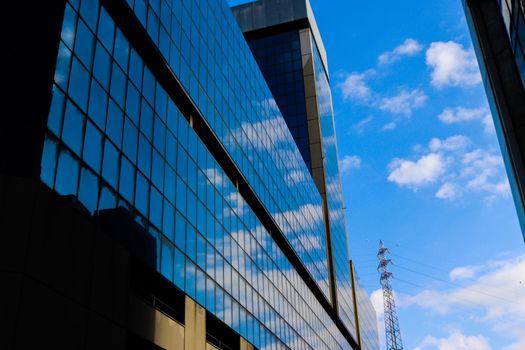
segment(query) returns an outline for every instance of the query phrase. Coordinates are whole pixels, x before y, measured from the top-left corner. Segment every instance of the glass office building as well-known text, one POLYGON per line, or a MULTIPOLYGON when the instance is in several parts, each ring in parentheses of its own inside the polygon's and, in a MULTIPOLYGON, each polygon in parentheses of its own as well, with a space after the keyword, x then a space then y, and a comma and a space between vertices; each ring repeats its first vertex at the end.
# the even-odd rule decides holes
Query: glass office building
POLYGON ((324 207, 326 238, 328 245, 327 252, 332 289, 331 300, 339 315, 354 337, 356 336, 356 324, 352 290, 352 279, 348 264, 349 257, 344 214, 341 181, 338 165, 338 156, 326 52, 309 2, 305 0, 290 0, 284 1, 260 0, 232 8, 234 13, 279 107, 309 168, 317 187, 323 198, 324 207))
POLYGON ((525 239, 525 155, 524 151, 525 143, 524 125, 525 115, 525 15, 524 0, 463 0, 464 7, 484 83, 495 124, 501 150, 504 158, 521 227, 525 239))
MULTIPOLYGON (((1 223, 10 232, 22 232, 1 237, 0 275, 12 302, 2 306, 2 348, 27 348, 37 346, 133 349, 358 349, 350 274, 329 258, 334 243, 346 245, 332 108, 324 53, 312 49, 312 78, 316 77, 315 93, 318 97, 323 137, 335 140, 321 144, 332 166, 326 171, 327 187, 319 191, 314 158, 308 163, 280 110, 286 110, 277 103, 226 1, 210 0, 62 0, 50 6, 39 5, 31 25, 50 29, 39 33, 42 59, 36 63, 43 73, 32 77, 36 87, 26 93, 35 97, 29 117, 37 131, 27 136, 27 126, 15 124, 7 137, 13 144, 31 141, 26 162, 3 162, 0 183, 1 223), (33 331, 39 336, 26 336, 33 331)), ((296 115, 309 96, 294 95, 296 115)), ((343 249, 333 253, 335 260, 349 252, 343 249)))
POLYGON ((353 261, 350 261, 350 270, 351 268, 354 284, 354 294, 357 319, 358 337, 361 350, 376 350, 380 349, 379 335, 378 330, 378 322, 376 312, 367 292, 360 281, 360 280, 354 266, 353 261))

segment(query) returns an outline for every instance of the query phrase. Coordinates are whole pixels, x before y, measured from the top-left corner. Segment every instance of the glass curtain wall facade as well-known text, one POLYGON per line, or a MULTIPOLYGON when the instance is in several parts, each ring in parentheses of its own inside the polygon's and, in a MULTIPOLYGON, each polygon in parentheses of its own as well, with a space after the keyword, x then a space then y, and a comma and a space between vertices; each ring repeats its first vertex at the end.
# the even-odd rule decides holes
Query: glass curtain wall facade
MULTIPOLYGON (((248 43, 268 84, 278 106, 284 118, 308 168, 311 169, 310 143, 309 138, 305 96, 299 32, 295 30, 259 38, 250 39, 248 43)), ((289 179, 293 181, 301 181, 301 173, 289 179)))
POLYGON ((523 0, 462 0, 478 60, 482 76, 493 117, 510 184, 523 234, 525 239, 525 156, 523 151, 525 144, 524 128, 525 112, 525 13, 523 0))
MULTIPOLYGON (((330 295, 322 199, 276 103, 226 2, 214 0, 127 0, 128 10, 134 13, 130 26, 146 33, 155 50, 144 57, 122 30, 120 21, 107 11, 108 1, 69 0, 66 5, 41 166, 41 181, 61 195, 75 197, 90 213, 118 207, 126 207, 157 242, 157 269, 162 275, 259 349, 348 349, 353 348, 324 304, 330 295), (223 168, 225 160, 214 157, 201 133, 193 128, 194 116, 183 112, 149 62, 154 55, 160 55, 184 90, 189 100, 242 176, 234 181, 223 168), (254 193, 263 210, 252 208, 241 192, 240 180, 254 193), (298 257, 315 284, 311 286, 297 270, 297 263, 289 260, 292 255, 298 257), (283 251, 283 245, 276 243, 275 235, 282 235, 293 253, 283 251), (262 222, 261 217, 272 219, 276 228, 273 232, 262 222), (299 176, 303 181, 290 181, 299 176)), ((340 182, 335 182, 333 200, 342 217, 334 222, 344 235, 340 182)), ((334 134, 330 102, 329 124, 326 136, 334 134)), ((336 155, 333 174, 338 176, 336 155)), ((345 324, 352 326, 342 313, 345 324)))
POLYGON ((340 316, 350 329, 356 329, 356 324, 352 290, 352 276, 348 265, 349 255, 344 210, 344 205, 339 167, 337 145, 331 91, 327 73, 321 59, 315 40, 312 40, 316 85, 324 159, 326 190, 326 200, 329 213, 329 219, 332 245, 333 263, 333 268, 335 276, 335 283, 337 290, 337 300, 340 316))

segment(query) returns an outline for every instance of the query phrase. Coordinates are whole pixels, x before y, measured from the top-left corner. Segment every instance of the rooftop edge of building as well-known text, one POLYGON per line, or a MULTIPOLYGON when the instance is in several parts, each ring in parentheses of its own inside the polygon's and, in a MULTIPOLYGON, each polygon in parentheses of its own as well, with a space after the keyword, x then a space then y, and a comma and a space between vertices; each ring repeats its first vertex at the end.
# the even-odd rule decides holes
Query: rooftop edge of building
POLYGON ((245 33, 257 31, 272 27, 279 26, 294 22, 307 21, 312 33, 320 54, 323 65, 328 77, 328 63, 326 51, 312 10, 309 0, 256 0, 248 3, 231 7, 232 12, 237 21, 242 32, 245 33))

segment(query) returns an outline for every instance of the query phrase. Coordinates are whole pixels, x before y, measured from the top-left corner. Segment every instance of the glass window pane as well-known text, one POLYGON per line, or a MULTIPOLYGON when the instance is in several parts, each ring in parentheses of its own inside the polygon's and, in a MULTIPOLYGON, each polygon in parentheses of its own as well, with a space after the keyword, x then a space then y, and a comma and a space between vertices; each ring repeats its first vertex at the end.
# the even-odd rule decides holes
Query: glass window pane
POLYGON ((197 256, 196 239, 196 232, 195 227, 194 229, 192 225, 187 225, 186 228, 186 254, 194 261, 196 261, 197 256))
POLYGON ((144 67, 143 78, 143 83, 142 92, 145 97, 152 106, 154 104, 155 82, 152 74, 150 70, 146 67, 144 67))
POLYGON ((206 281, 205 276, 203 271, 199 269, 197 269, 196 280, 196 286, 197 290, 196 297, 196 301, 201 305, 205 305, 206 301, 206 281))
POLYGON ((187 188, 185 184, 179 176, 177 176, 177 180, 176 201, 176 207, 184 216, 186 213, 186 204, 187 188))
POLYGON ((208 278, 206 278, 206 301, 205 306, 210 312, 214 313, 216 312, 215 307, 215 284, 212 279, 208 278))
POLYGON ((197 264, 200 268, 205 269, 206 267, 206 241, 202 235, 198 234, 197 235, 197 264))
POLYGON ((135 179, 135 169, 126 157, 121 157, 121 169, 119 187, 119 191, 125 199, 132 203, 134 199, 135 179))
POLYGON ((128 69, 129 46, 129 44, 123 33, 117 28, 116 35, 114 50, 114 56, 116 60, 123 69, 125 71, 129 70, 128 69))
POLYGON ((147 29, 148 33, 152 39, 156 44, 158 43, 159 27, 159 22, 158 18, 153 12, 150 7, 148 12, 147 25, 147 29))
POLYGON ((101 192, 99 204, 98 208, 99 210, 110 209, 116 208, 117 204, 117 197, 114 191, 105 186, 103 186, 101 190, 101 192))
POLYGON ((70 152, 64 149, 60 153, 59 158, 56 177, 55 185, 55 189, 59 194, 64 195, 76 195, 77 191, 78 175, 79 169, 79 165, 70 152))
POLYGON ((176 150, 177 144, 175 139, 172 133, 171 132, 167 132, 166 139, 166 147, 165 156, 166 160, 171 166, 175 168, 176 166, 176 150))
POLYGON ((196 223, 196 198, 192 191, 187 191, 187 216, 188 220, 192 223, 196 223))
POLYGON ((82 1, 80 8, 80 13, 82 17, 86 20, 90 28, 95 32, 98 16, 98 8, 99 10, 98 2, 94 1, 90 1, 88 0, 86 1, 82 1))
POLYGON ((83 139, 84 115, 82 113, 71 101, 68 101, 65 113, 64 124, 63 126, 62 139, 77 155, 81 154, 83 139))
POLYGON ((115 25, 112 19, 103 7, 101 7, 99 23, 98 32, 98 37, 110 52, 111 53, 113 49, 113 45, 115 29, 115 25))
POLYGON ((160 229, 162 226, 162 212, 163 214, 162 205, 163 199, 159 191, 158 191, 153 187, 151 187, 150 198, 150 211, 149 215, 151 223, 160 229))
POLYGON ((75 53, 89 70, 91 70, 92 62, 93 62, 94 44, 95 39, 93 34, 82 20, 79 20, 77 26, 77 31, 75 41, 75 53))
POLYGON ((132 47, 131 51, 130 56, 129 77, 137 87, 141 87, 142 85, 142 71, 143 65, 142 61, 140 57, 134 49, 132 47))
POLYGON ((98 199, 98 177, 92 172, 86 168, 82 168, 81 175, 79 191, 79 199, 82 204, 92 213, 96 210, 98 199))
POLYGON ((135 205, 136 209, 144 215, 147 216, 149 212, 148 210, 149 206, 149 197, 150 187, 149 183, 145 177, 139 172, 137 172, 136 190, 135 199, 135 205))
POLYGON ((163 189, 164 185, 164 161, 162 156, 155 150, 153 150, 152 157, 152 183, 159 189, 163 189))
POLYGON ((138 134, 138 130, 128 118, 125 118, 124 127, 123 150, 124 154, 126 154, 134 163, 137 158, 138 134))
POLYGON ((156 85, 155 108, 156 112, 161 118, 163 122, 166 122, 167 97, 166 93, 158 81, 156 85))
POLYGON ((106 117, 107 101, 108 97, 104 89, 99 85, 97 81, 93 80, 92 79, 92 83, 90 96, 88 112, 89 117, 91 118, 100 129, 104 130, 105 125, 106 121, 106 117))
POLYGON ((103 167, 102 174, 105 180, 116 189, 118 184, 119 164, 119 155, 117 150, 110 141, 106 139, 105 144, 104 150, 103 167))
POLYGON ((137 125, 139 125, 140 102, 140 96, 138 91, 130 81, 128 81, 128 86, 126 100, 126 112, 133 122, 137 125))
POLYGON ((88 99, 89 87, 90 81, 89 74, 76 58, 73 58, 71 72, 69 87, 69 94, 77 104, 81 107, 83 111, 87 111, 86 110, 88 99))
POLYGON ((77 16, 75 12, 72 7, 67 4, 65 10, 61 36, 62 41, 72 50, 75 37, 77 16))
POLYGON ((55 171, 57 159, 57 143, 53 138, 46 137, 44 144, 41 166, 41 180, 47 185, 52 189, 54 184, 55 171))
POLYGON ((68 85, 70 69, 72 55, 70 50, 62 43, 60 43, 57 60, 57 63, 54 78, 55 82, 63 89, 66 90, 68 85))
POLYGON ((163 211, 164 209, 163 218, 163 233, 172 241, 174 241, 174 230, 175 212, 174 207, 166 200, 164 200, 164 204, 163 211))
POLYGON ((185 290, 188 295, 189 296, 194 299, 196 299, 196 267, 190 260, 186 259, 186 286, 185 290))
POLYGON ((122 110, 116 105, 112 99, 109 99, 108 118, 106 131, 107 135, 114 143, 120 147, 122 143, 123 126, 124 118, 122 110))
POLYGON ((186 250, 186 221, 178 211, 176 212, 175 229, 175 243, 177 247, 184 251, 186 250))
POLYGON ((174 264, 173 255, 173 246, 166 240, 162 240, 162 249, 161 272, 168 280, 173 281, 173 268, 174 264))
POLYGON ((60 136, 61 128, 62 130, 62 124, 64 112, 64 107, 65 101, 64 94, 54 85, 53 90, 52 102, 48 119, 48 127, 56 136, 60 136))
POLYGON ((153 141, 153 111, 152 109, 147 102, 143 99, 142 100, 141 109, 140 128, 141 130, 152 143, 153 141))
POLYGON ((111 86, 110 91, 111 95, 115 100, 123 109, 124 103, 126 91, 126 78, 123 71, 115 63, 112 65, 111 86))
POLYGON ((83 154, 83 158, 86 163, 90 166, 98 173, 100 172, 101 163, 102 157, 102 148, 103 138, 102 134, 92 123, 88 121, 86 125, 86 131, 84 147, 83 154))
POLYGON ((175 249, 175 258, 174 279, 174 284, 180 288, 180 289, 184 290, 185 286, 185 257, 183 253, 178 249, 175 249))
POLYGON ((171 167, 167 165, 165 167, 164 189, 164 194, 169 201, 174 204, 175 202, 175 185, 176 177, 175 173, 171 167))
POLYGON ((151 155, 152 149, 151 145, 147 140, 142 133, 139 133, 138 166, 141 171, 145 174, 147 178, 150 178, 151 168, 151 155))
POLYGON ((143 26, 147 25, 146 24, 147 16, 147 6, 145 2, 145 0, 135 0, 134 10, 136 15, 139 19, 143 26))
POLYGON ((111 59, 108 53, 104 47, 99 43, 97 43, 95 53, 95 58, 94 63, 93 74, 106 90, 109 90, 109 83, 111 64, 111 59))
POLYGON ((164 154, 165 150, 166 128, 163 122, 157 117, 155 118, 154 135, 154 145, 158 151, 162 154, 164 154))

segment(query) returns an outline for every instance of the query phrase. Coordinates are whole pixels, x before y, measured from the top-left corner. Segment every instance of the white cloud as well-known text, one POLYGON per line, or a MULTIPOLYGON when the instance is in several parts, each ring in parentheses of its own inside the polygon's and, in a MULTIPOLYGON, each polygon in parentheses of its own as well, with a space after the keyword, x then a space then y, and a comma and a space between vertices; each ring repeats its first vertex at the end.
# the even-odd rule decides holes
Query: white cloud
POLYGON ((396 128, 397 124, 394 122, 390 122, 386 124, 385 124, 382 129, 382 131, 387 131, 394 130, 396 128))
POLYGON ((470 87, 475 86, 481 83, 481 77, 475 55, 472 49, 467 50, 460 44, 452 41, 446 42, 434 42, 426 52, 426 64, 432 69, 431 76, 431 83, 434 87, 439 88, 449 86, 470 87))
POLYGON ((472 108, 457 107, 455 108, 447 108, 442 111, 438 116, 439 120, 446 124, 454 124, 475 121, 480 121, 484 128, 485 133, 490 134, 494 134, 495 130, 491 113, 486 107, 472 108))
POLYGON ((391 171, 388 177, 388 180, 395 183, 400 186, 405 186, 416 190, 419 188, 431 183, 436 182, 445 171, 446 167, 446 161, 440 154, 434 153, 430 153, 423 156, 416 161, 413 161, 401 159, 394 159, 389 166, 391 171))
POLYGON ((342 93, 345 100, 351 100, 363 103, 369 102, 372 97, 373 93, 371 89, 366 82, 365 79, 370 73, 369 71, 361 73, 354 72, 347 75, 344 81, 338 84, 338 86, 342 93))
POLYGON ((453 281, 468 279, 472 279, 476 274, 479 269, 479 267, 475 266, 462 266, 460 267, 454 268, 449 274, 449 279, 453 281))
MULTIPOLYGON (((503 349, 508 350, 522 349, 525 342, 525 296, 523 285, 525 273, 525 255, 498 261, 491 261, 483 265, 476 267, 479 275, 471 283, 446 290, 426 289, 414 295, 404 297, 401 307, 415 305, 441 314, 450 316, 455 313, 462 317, 469 316, 472 321, 488 325, 497 335, 508 338, 511 343, 503 349)), ((439 349, 476 349, 473 344, 471 348, 452 347, 439 349)), ((424 346, 420 345, 420 349, 428 349, 429 343, 424 346)))
POLYGON ((467 147, 470 143, 470 139, 462 135, 454 135, 442 140, 438 138, 433 138, 429 143, 429 148, 432 152, 443 151, 453 151, 463 149, 467 147))
POLYGON ((482 120, 482 125, 483 123, 485 133, 490 134, 495 134, 496 130, 495 129, 494 121, 491 114, 486 114, 484 118, 482 120))
POLYGON ((427 336, 418 347, 417 346, 414 350, 463 350, 491 350, 488 339, 482 335, 469 336, 465 335, 459 330, 455 330, 446 338, 436 338, 432 336, 427 336))
POLYGON ((463 155, 462 163, 463 167, 461 176, 468 178, 467 187, 473 190, 486 193, 489 195, 486 199, 491 201, 499 197, 508 198, 510 195, 510 186, 508 180, 505 176, 503 160, 499 155, 492 154, 482 149, 477 149, 463 155))
POLYGON ((381 110, 389 111, 389 112, 397 114, 402 114, 408 116, 412 114, 413 109, 420 107, 424 105, 428 98, 424 93, 424 92, 418 89, 414 89, 410 91, 402 89, 398 94, 390 97, 385 97, 381 98, 378 105, 381 110))
POLYGON ((358 133, 362 133, 368 124, 369 124, 374 120, 374 116, 371 115, 361 120, 357 123, 353 125, 353 127, 358 133))
POLYGON ((423 48, 421 44, 417 41, 413 39, 408 38, 400 45, 395 48, 391 51, 385 52, 378 57, 378 61, 380 65, 383 65, 394 62, 400 59, 404 56, 413 56, 420 52, 423 48))
POLYGON ((452 183, 448 182, 444 182, 438 190, 435 195, 437 198, 444 199, 454 199, 458 197, 460 193, 456 185, 452 183))
POLYGON ((475 120, 479 120, 485 117, 488 112, 487 108, 474 108, 470 109, 468 108, 459 107, 455 108, 448 108, 444 109, 442 113, 438 117, 439 120, 446 124, 454 124, 462 122, 466 122, 475 120))
POLYGON ((339 162, 339 168, 341 173, 344 173, 352 169, 359 169, 361 166, 362 161, 360 157, 356 156, 352 156, 346 155, 339 162))
POLYGON ((440 181, 440 185, 434 196, 439 199, 454 200, 461 197, 468 192, 481 194, 486 204, 489 205, 494 201, 501 198, 509 198, 511 193, 502 158, 496 151, 472 147, 472 142, 468 137, 461 135, 454 135, 444 139, 432 138, 426 148, 420 144, 413 147, 413 152, 420 155, 417 161, 394 158, 389 165, 390 169, 388 180, 402 186, 416 190, 426 185, 440 181))

